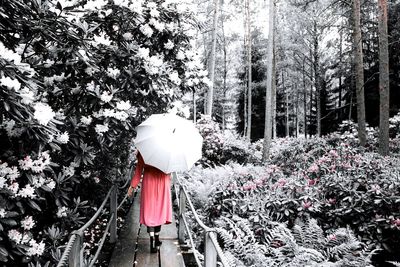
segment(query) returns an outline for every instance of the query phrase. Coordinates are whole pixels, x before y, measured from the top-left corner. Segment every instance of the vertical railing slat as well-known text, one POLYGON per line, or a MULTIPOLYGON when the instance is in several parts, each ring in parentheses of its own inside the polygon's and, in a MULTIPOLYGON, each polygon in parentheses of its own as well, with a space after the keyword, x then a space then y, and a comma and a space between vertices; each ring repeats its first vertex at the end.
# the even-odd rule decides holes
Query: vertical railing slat
POLYGON ((82 267, 81 262, 82 264, 82 259, 81 250, 83 243, 82 236, 78 235, 76 235, 76 238, 71 249, 71 250, 69 258, 69 267, 82 267))
POLYGON ((215 247, 211 239, 210 234, 212 234, 212 232, 207 232, 206 230, 204 237, 205 238, 204 243, 205 247, 204 258, 204 267, 216 267, 217 265, 217 252, 215 247))
POLYGON ((184 193, 183 188, 180 188, 179 195, 179 217, 178 236, 180 244, 183 244, 185 241, 185 228, 183 218, 186 208, 186 196, 184 193))
POLYGON ((110 217, 112 221, 111 220, 110 231, 110 243, 115 243, 117 240, 117 205, 118 207, 117 198, 117 188, 114 184, 110 197, 110 217), (115 214, 114 215, 114 216, 111 215, 115 214))

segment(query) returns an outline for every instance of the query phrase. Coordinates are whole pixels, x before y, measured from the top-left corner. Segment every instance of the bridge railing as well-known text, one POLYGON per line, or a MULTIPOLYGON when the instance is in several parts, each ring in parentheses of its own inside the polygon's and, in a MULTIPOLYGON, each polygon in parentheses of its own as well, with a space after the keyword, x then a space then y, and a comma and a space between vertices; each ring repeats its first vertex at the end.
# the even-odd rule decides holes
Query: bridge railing
POLYGON ((187 206, 189 207, 194 217, 195 221, 204 231, 204 264, 202 265, 197 253, 193 253, 198 267, 204 266, 205 267, 216 267, 218 258, 224 267, 229 267, 229 264, 221 248, 218 243, 217 239, 217 235, 215 229, 209 227, 204 224, 199 217, 184 186, 182 185, 178 176, 176 173, 172 173, 174 183, 175 190, 176 196, 178 200, 179 216, 178 236, 180 244, 183 244, 185 241, 185 234, 187 234, 189 238, 191 247, 195 249, 194 241, 188 224, 186 215, 185 215, 187 206))
MULTIPOLYGON (((83 258, 84 250, 83 239, 84 235, 84 231, 90 227, 100 215, 103 215, 107 210, 106 206, 109 201, 109 209, 110 215, 102 237, 98 245, 95 255, 93 256, 88 264, 89 267, 94 266, 102 249, 108 233, 110 234, 110 243, 115 243, 117 239, 117 212, 120 208, 127 198, 127 194, 119 204, 117 203, 118 191, 120 188, 125 193, 125 189, 130 181, 128 178, 126 182, 123 186, 119 187, 115 184, 111 187, 102 203, 90 220, 85 223, 82 227, 72 232, 68 242, 57 266, 58 267, 68 266, 71 267, 80 267, 84 266, 83 258)), ((130 175, 132 171, 133 166, 131 166, 131 170, 127 173, 130 175)))

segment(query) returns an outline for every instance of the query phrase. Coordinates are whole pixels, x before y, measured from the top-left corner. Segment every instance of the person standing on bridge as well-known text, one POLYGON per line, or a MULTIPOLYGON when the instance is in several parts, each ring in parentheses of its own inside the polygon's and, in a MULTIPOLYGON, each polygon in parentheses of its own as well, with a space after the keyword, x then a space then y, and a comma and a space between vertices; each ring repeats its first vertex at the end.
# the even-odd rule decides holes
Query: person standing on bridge
POLYGON ((137 165, 128 190, 128 196, 132 196, 133 190, 138 186, 143 172, 143 176, 141 189, 140 212, 140 224, 147 225, 147 231, 150 236, 150 249, 151 253, 156 253, 162 243, 160 240, 160 236, 161 226, 164 224, 170 224, 172 221, 171 185, 171 179, 170 174, 167 174, 152 166, 145 164, 140 152, 137 152, 137 165))
POLYGON ((164 113, 166 114, 153 114, 137 127, 137 135, 135 140, 135 144, 138 150, 137 157, 138 161, 135 172, 132 178, 130 187, 128 191, 128 195, 132 195, 133 190, 139 183, 143 172, 140 209, 140 223, 146 225, 150 236, 150 244, 151 252, 155 253, 161 244, 159 236, 161 225, 171 223, 172 219, 171 186, 171 177, 169 173, 189 170, 194 164, 198 160, 202 157, 202 145, 203 139, 198 130, 192 122, 176 115, 164 113))

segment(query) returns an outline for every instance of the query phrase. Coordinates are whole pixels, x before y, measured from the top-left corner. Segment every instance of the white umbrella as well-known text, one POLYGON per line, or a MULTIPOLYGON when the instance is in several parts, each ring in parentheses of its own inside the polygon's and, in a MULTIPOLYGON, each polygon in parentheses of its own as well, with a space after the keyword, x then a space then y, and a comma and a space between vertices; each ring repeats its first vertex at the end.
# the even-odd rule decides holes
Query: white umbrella
POLYGON ((176 171, 185 171, 190 169, 194 164, 198 160, 202 157, 202 145, 203 139, 192 122, 173 114, 154 114, 137 127, 137 136, 135 142, 136 146, 140 152, 146 164, 157 168, 166 173, 170 173, 176 171))

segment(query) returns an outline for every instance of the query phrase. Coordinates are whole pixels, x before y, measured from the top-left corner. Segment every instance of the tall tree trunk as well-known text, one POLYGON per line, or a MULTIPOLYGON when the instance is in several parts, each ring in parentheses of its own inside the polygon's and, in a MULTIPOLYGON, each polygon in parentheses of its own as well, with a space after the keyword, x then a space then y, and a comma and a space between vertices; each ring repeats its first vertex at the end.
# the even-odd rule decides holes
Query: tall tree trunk
POLYGON ((247 116, 248 116, 247 123, 247 128, 246 137, 248 141, 251 141, 251 137, 252 117, 252 61, 252 54, 251 56, 252 50, 252 42, 251 31, 250 10, 250 2, 251 1, 247 0, 246 10, 247 22, 247 31, 248 41, 247 39, 248 45, 247 53, 248 69, 248 90, 247 97, 248 95, 247 116))
POLYGON ((216 40, 218 20, 218 16, 219 2, 221 0, 214 0, 214 12, 213 19, 212 40, 211 58, 210 67, 210 75, 211 85, 208 90, 207 99, 207 110, 206 115, 212 116, 213 99, 215 80, 215 67, 216 55, 215 57, 216 51, 216 40))
POLYGON ((363 59, 362 40, 360 22, 360 0, 353 0, 353 20, 354 18, 353 27, 353 39, 354 43, 355 63, 356 85, 357 107, 358 133, 359 140, 361 146, 365 146, 366 142, 366 119, 365 110, 364 87, 364 74, 363 59))
POLYGON ((196 124, 196 93, 197 92, 193 91, 193 123, 196 124))
MULTIPOLYGON (((313 59, 311 63, 312 65, 311 67, 310 65, 310 73, 311 77, 310 90, 310 98, 309 115, 309 126, 312 126, 313 124, 313 115, 312 111, 313 107, 313 82, 315 74, 314 72, 313 63, 314 65, 313 59)), ((310 56, 311 60, 313 57, 312 48, 311 50, 310 48, 310 56)), ((309 133, 310 139, 312 136, 312 132, 310 129, 309 133)))
MULTIPOLYGON (((244 97, 243 101, 244 105, 244 109, 243 111, 244 113, 243 118, 244 124, 243 133, 243 137, 247 138, 246 137, 248 124, 247 107, 247 89, 248 81, 247 83, 248 77, 247 65, 244 61, 245 75, 244 73, 244 97)), ((244 28, 243 50, 245 51, 247 46, 247 20, 245 15, 243 22, 244 28)), ((246 14, 247 1, 249 0, 244 0, 244 8, 246 14)))
POLYGON ((380 103, 380 120, 379 143, 379 153, 383 155, 389 155, 389 99, 390 95, 389 84, 389 63, 388 40, 388 28, 387 23, 388 17, 387 4, 387 0, 378 0, 379 20, 378 28, 379 30, 379 81, 380 103))
POLYGON ((318 23, 314 22, 314 45, 313 49, 314 57, 314 72, 315 78, 316 100, 316 110, 317 114, 316 118, 317 122, 317 136, 320 137, 321 135, 321 84, 320 79, 321 75, 319 65, 319 48, 318 31, 317 24, 318 23))
POLYGON ((269 34, 268 38, 267 69, 267 76, 266 97, 265 120, 264 140, 263 147, 263 154, 262 159, 264 163, 269 157, 271 143, 272 131, 272 122, 271 118, 272 112, 272 99, 273 75, 273 69, 274 39, 275 9, 275 5, 274 0, 269 0, 269 34))
POLYGON ((299 134, 299 90, 297 84, 295 84, 296 100, 295 112, 295 116, 296 132, 296 138, 298 138, 299 134))
MULTIPOLYGON (((339 87, 338 106, 338 120, 341 121, 343 112, 342 109, 342 73, 340 73, 339 76, 339 87)), ((340 29, 339 35, 340 33, 339 46, 339 69, 342 69, 343 67, 343 63, 342 65, 343 59, 343 34, 341 30, 340 29)))
POLYGON ((283 90, 285 94, 285 135, 286 137, 290 136, 289 129, 289 100, 288 91, 286 87, 285 86, 285 78, 283 70, 282 72, 282 84, 283 90))
POLYGON ((303 80, 303 85, 304 103, 304 135, 306 139, 307 137, 307 90, 306 86, 305 69, 305 63, 306 57, 304 57, 303 60, 302 70, 303 80))
POLYGON ((272 103, 272 129, 273 133, 272 134, 272 138, 275 139, 277 138, 276 125, 277 125, 276 118, 276 67, 276 63, 275 48, 274 50, 273 61, 272 85, 271 99, 272 103))
MULTIPOLYGON (((224 131, 226 128, 226 110, 227 98, 226 100, 227 86, 227 48, 226 39, 224 27, 224 19, 222 19, 221 21, 222 37, 223 43, 224 63, 223 82, 223 95, 222 114, 222 127, 224 131)), ((223 18, 222 14, 223 10, 221 7, 221 18, 223 18)))

